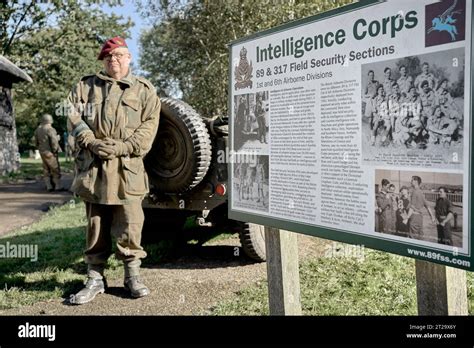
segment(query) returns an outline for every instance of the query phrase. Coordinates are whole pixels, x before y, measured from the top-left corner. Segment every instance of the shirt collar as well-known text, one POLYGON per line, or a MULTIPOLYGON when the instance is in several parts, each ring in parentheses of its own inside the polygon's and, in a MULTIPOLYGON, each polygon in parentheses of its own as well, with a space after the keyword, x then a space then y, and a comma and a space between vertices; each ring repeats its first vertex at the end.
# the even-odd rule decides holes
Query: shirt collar
POLYGON ((116 81, 130 86, 130 87, 134 85, 135 81, 136 80, 131 71, 131 69, 130 68, 126 76, 119 80, 117 80, 111 77, 103 70, 98 73, 97 74, 98 77, 103 80, 112 82, 116 82, 116 81))

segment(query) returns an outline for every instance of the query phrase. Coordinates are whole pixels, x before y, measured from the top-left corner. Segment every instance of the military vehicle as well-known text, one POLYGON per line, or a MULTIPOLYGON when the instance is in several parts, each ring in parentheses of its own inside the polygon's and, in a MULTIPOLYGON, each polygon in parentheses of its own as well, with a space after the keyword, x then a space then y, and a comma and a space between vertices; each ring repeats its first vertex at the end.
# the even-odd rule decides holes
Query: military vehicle
POLYGON ((145 233, 159 233, 165 229, 180 232, 189 219, 193 219, 198 226, 219 231, 230 231, 239 234, 243 252, 254 261, 265 261, 265 246, 263 226, 250 223, 235 221, 227 218, 228 200, 228 164, 226 160, 228 151, 228 118, 207 118, 200 115, 189 105, 182 101, 170 98, 161 98, 162 105, 159 129, 151 150, 145 158, 145 167, 149 177, 150 192, 143 202, 145 214, 145 233))

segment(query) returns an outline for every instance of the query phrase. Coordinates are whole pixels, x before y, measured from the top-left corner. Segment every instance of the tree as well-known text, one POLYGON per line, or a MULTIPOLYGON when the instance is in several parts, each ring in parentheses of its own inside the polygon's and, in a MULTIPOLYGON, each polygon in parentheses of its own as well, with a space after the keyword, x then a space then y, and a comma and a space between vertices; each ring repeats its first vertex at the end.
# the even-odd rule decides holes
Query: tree
MULTIPOLYGON (((97 55, 104 38, 120 35, 128 37, 127 32, 133 23, 115 15, 108 15, 93 4, 97 1, 60 1, 52 0, 43 5, 41 1, 15 1, 7 3, 0 2, 1 9, 0 46, 4 54, 32 77, 34 83, 30 85, 18 85, 15 91, 15 106, 20 152, 32 147, 31 138, 42 114, 49 113, 55 116, 54 125, 60 135, 66 128, 66 118, 62 116, 60 104, 66 97, 73 84, 78 82, 81 76, 94 73, 101 69, 101 64, 97 60, 97 55)), ((108 1, 111 5, 119 3, 118 1, 108 1)))
POLYGON ((296 19, 311 15, 350 3, 350 0, 316 0, 284 1, 275 5, 275 1, 267 0, 256 1, 252 0, 226 1, 196 0, 185 1, 175 0, 146 1, 142 0, 143 16, 151 21, 153 27, 141 35, 141 56, 140 63, 141 69, 147 72, 147 76, 164 95, 181 93, 184 100, 193 106, 204 116, 222 115, 227 113, 228 63, 228 46, 229 42, 262 30, 296 19))

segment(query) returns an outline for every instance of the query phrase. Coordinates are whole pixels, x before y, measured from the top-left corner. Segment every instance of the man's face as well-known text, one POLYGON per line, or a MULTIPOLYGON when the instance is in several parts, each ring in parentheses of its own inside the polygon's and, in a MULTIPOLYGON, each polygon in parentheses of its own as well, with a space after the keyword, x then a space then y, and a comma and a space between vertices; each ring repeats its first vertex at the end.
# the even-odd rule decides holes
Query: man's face
POLYGON ((418 181, 413 178, 412 177, 411 183, 412 187, 416 188, 417 186, 418 188, 418 181))
POLYGON ((126 75, 128 71, 131 60, 131 55, 126 47, 119 47, 110 52, 107 56, 105 56, 103 61, 104 67, 106 71, 110 76, 114 76, 118 75, 122 77, 126 75))
POLYGON ((385 72, 385 76, 387 79, 391 77, 391 70, 389 69, 388 68, 385 72))
POLYGON ((405 67, 401 67, 400 70, 401 76, 405 76, 406 74, 406 68, 405 67))
POLYGON ((408 191, 407 189, 403 189, 401 192, 402 197, 404 198, 408 198, 408 191))
POLYGON ((423 73, 427 74, 429 70, 429 66, 426 64, 425 63, 422 67, 422 69, 423 73))
POLYGON ((370 82, 371 81, 373 81, 374 77, 374 73, 373 72, 369 72, 368 74, 370 82))
POLYGON ((443 91, 442 95, 439 101, 440 104, 445 104, 447 102, 448 98, 448 93, 445 89, 445 91, 443 91))

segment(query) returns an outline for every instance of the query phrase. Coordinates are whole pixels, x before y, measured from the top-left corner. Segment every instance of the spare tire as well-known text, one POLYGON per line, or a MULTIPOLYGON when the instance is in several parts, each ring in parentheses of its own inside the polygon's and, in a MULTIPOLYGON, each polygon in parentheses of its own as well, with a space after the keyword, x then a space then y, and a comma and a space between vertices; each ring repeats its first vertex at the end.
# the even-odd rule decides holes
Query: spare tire
POLYGON ((209 169, 212 153, 210 138, 205 124, 199 114, 189 105, 181 101, 169 98, 162 98, 160 120, 157 134, 152 147, 145 159, 146 169, 151 182, 156 190, 163 193, 182 193, 191 189, 200 183, 209 169))

